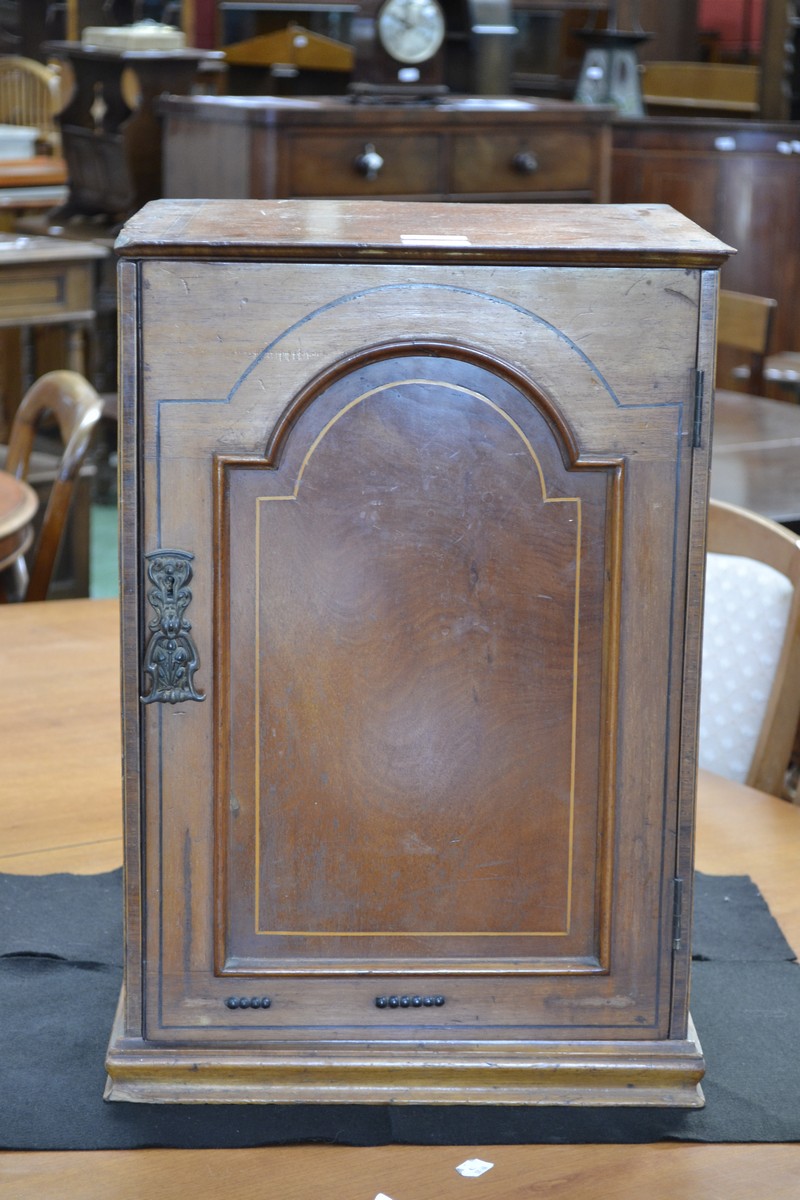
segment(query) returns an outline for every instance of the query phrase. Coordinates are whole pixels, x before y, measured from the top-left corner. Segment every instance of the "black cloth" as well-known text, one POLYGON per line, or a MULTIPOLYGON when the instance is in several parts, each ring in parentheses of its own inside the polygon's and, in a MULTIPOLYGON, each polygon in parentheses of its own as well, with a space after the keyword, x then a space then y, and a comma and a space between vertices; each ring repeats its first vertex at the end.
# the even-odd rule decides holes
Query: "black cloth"
POLYGON ((715 1142, 800 1141, 800 968, 757 890, 748 878, 697 876, 692 1011, 709 1068, 703 1084, 707 1106, 701 1110, 542 1107, 297 1105, 146 1105, 103 1102, 104 1057, 121 982, 121 871, 97 876, 0 877, 0 1148, 40 1150, 237 1147, 320 1141, 355 1145, 404 1144, 633 1143, 673 1139, 715 1142))

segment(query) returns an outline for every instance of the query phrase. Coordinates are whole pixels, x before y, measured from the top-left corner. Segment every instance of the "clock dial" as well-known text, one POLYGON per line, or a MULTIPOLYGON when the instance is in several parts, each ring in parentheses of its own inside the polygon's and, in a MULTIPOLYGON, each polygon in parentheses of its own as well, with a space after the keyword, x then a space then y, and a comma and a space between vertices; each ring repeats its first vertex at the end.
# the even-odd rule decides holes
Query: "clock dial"
POLYGON ((433 57, 441 46, 445 35, 445 24, 443 12, 436 0, 387 0, 380 10, 377 23, 380 42, 390 56, 401 63, 412 64, 422 63, 433 57))

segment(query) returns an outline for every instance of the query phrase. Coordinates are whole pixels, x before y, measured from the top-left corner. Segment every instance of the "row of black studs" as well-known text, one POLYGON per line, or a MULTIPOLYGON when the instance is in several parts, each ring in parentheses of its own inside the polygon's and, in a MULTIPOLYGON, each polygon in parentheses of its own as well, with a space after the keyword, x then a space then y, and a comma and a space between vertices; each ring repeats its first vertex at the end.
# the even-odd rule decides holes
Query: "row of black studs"
MULTIPOLYGON (((446 1002, 445 996, 440 995, 421 996, 417 995, 410 996, 406 995, 398 996, 377 996, 374 1002, 376 1007, 382 1009, 386 1008, 431 1007, 442 1007, 446 1002)), ((229 1009, 267 1009, 271 1007, 271 999, 267 997, 240 997, 230 996, 224 1002, 229 1009)))
POLYGON ((406 995, 400 996, 393 995, 391 996, 380 996, 375 998, 375 1006, 382 1009, 387 1008, 430 1007, 434 1006, 441 1007, 446 1003, 445 997, 441 995, 420 996, 416 995, 410 996, 406 995))

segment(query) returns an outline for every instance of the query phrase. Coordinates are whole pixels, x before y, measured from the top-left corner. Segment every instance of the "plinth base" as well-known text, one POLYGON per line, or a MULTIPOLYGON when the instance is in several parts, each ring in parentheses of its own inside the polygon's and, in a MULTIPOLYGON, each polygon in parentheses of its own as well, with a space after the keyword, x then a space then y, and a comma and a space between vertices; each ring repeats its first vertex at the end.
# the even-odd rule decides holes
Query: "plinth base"
POLYGON ((151 1103, 452 1104, 702 1107, 705 1101, 699 1084, 705 1070, 702 1052, 691 1021, 687 1040, 575 1042, 431 1043, 403 1046, 375 1043, 340 1047, 299 1042, 265 1045, 260 1048, 161 1046, 124 1036, 118 1011, 107 1055, 106 1100, 151 1103))

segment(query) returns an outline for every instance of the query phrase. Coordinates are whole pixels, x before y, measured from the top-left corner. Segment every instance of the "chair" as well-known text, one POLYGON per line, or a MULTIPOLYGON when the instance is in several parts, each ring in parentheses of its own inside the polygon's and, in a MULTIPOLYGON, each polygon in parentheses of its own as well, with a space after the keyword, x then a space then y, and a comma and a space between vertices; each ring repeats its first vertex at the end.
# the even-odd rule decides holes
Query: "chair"
POLYGON ((20 479, 26 478, 36 432, 46 414, 51 413, 55 418, 64 447, 55 481, 52 486, 33 553, 29 582, 24 560, 18 559, 13 568, 14 578, 2 580, 7 598, 30 601, 46 599, 49 584, 64 529, 76 478, 83 462, 94 430, 103 412, 103 402, 92 386, 78 373, 66 370, 55 370, 41 377, 26 393, 15 415, 10 435, 5 469, 20 479))
POLYGON ((767 353, 777 301, 764 297, 726 290, 720 290, 717 335, 718 345, 730 347, 748 355, 748 361, 733 368, 735 378, 749 380, 749 391, 759 395, 763 389, 765 357, 767 353))
POLYGON ((0 57, 0 124, 31 127, 38 129, 40 140, 47 143, 51 151, 59 145, 59 131, 55 117, 61 106, 59 69, 24 57, 10 55, 0 57))
POLYGON ((800 539, 781 525, 733 505, 712 500, 709 511, 699 750, 699 766, 775 795, 785 795, 785 779, 800 716, 800 539))
POLYGON ((648 111, 659 109, 658 115, 673 114, 684 116, 731 116, 747 119, 758 115, 760 74, 758 66, 721 63, 665 62, 651 61, 643 66, 642 93, 648 111))

